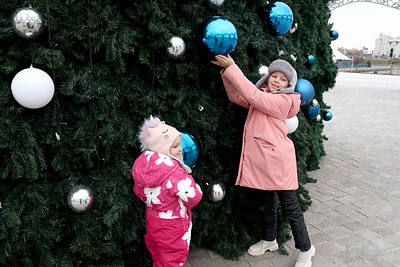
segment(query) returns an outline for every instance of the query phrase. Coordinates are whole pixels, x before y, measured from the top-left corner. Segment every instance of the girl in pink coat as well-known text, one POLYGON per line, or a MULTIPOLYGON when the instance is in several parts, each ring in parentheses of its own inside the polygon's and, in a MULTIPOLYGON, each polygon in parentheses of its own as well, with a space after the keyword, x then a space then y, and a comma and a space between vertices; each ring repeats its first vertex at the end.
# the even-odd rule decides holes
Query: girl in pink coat
POLYGON ((288 129, 285 120, 294 117, 300 109, 300 95, 294 92, 297 79, 297 74, 293 67, 285 60, 276 60, 268 67, 268 74, 255 84, 248 80, 230 56, 217 55, 212 63, 223 68, 221 72, 223 83, 230 101, 248 109, 248 114, 245 121, 239 170, 236 185, 264 190, 268 200, 261 241, 249 247, 248 253, 253 256, 263 255, 267 250, 274 251, 278 249, 277 236, 277 217, 276 196, 278 196, 284 212, 289 220, 296 247, 300 251, 295 267, 309 267, 313 264, 311 260, 315 253, 315 249, 310 241, 303 215, 298 203, 295 191, 298 187, 296 160, 293 142, 287 137, 288 129))
POLYGON ((152 256, 153 267, 177 267, 185 266, 189 252, 192 224, 191 208, 198 204, 203 196, 199 185, 193 179, 190 168, 183 163, 181 155, 182 149, 180 144, 181 138, 181 133, 173 127, 166 124, 156 117, 150 116, 141 126, 139 137, 142 153, 136 160, 132 168, 132 174, 134 181, 133 191, 146 205, 146 226, 145 243, 152 256))

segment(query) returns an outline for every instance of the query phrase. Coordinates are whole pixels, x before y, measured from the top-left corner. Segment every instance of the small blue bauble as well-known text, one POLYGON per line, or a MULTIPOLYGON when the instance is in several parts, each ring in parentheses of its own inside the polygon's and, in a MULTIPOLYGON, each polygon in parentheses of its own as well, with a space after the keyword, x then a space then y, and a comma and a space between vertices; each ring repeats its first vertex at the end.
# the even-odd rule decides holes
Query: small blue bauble
POLYGON ((329 121, 333 118, 333 114, 331 112, 327 111, 323 113, 323 120, 328 121, 329 121))
POLYGON ((339 34, 337 31, 333 30, 330 31, 330 36, 332 40, 336 40, 338 38, 339 34))
POLYGON ((285 34, 291 29, 293 21, 294 16, 292 11, 288 5, 282 2, 275 2, 275 1, 266 5, 264 8, 268 33, 273 36, 280 36, 285 34))
POLYGON ((237 45, 238 41, 238 37, 236 28, 230 21, 225 18, 217 16, 214 16, 203 21, 199 26, 196 32, 196 37, 200 43, 202 49, 209 55, 213 57, 220 54, 225 55, 232 53, 235 49, 237 45))
POLYGON ((305 105, 309 103, 313 99, 314 95, 314 88, 313 86, 308 80, 304 79, 298 79, 298 80, 295 87, 295 92, 299 93, 301 96, 301 105, 305 105))
POLYGON ((308 114, 307 118, 311 120, 316 119, 320 112, 320 107, 319 105, 313 106, 310 105, 308 108, 308 114))
POLYGON ((182 128, 177 129, 180 131, 181 135, 181 146, 183 150, 182 153, 182 159, 185 164, 192 168, 194 167, 198 159, 200 152, 199 144, 195 136, 186 129, 182 128))
POLYGON ((308 68, 312 67, 315 63, 316 60, 314 56, 310 54, 307 56, 307 62, 306 60, 305 66, 308 68))

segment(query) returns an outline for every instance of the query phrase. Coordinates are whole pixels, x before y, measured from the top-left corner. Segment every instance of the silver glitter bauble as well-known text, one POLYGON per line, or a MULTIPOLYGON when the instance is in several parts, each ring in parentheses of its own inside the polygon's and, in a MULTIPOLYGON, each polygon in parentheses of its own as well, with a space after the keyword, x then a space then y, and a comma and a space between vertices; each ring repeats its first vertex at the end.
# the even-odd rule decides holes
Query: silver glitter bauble
POLYGON ((11 20, 12 26, 17 34, 22 37, 26 39, 31 39, 36 37, 43 31, 44 27, 44 23, 43 19, 41 15, 38 11, 33 8, 29 7, 25 7, 17 10, 14 13, 11 20))
POLYGON ((168 52, 170 56, 175 57, 179 57, 183 55, 185 53, 186 49, 186 45, 182 38, 174 36, 169 41, 170 46, 167 49, 168 52))
POLYGON ((88 187, 83 185, 79 185, 74 187, 73 187, 69 193, 67 199, 68 204, 71 209, 76 212, 83 212, 88 210, 92 207, 94 199, 94 195, 92 190, 88 187))
POLYGON ((225 194, 225 185, 221 182, 218 182, 208 185, 207 190, 207 194, 210 200, 214 202, 218 202, 222 200, 224 198, 225 194))
POLYGON ((224 0, 209 0, 209 3, 213 6, 221 6, 224 2, 224 0))
POLYGON ((311 106, 314 107, 318 106, 319 104, 319 102, 315 99, 314 98, 311 102, 311 106))
POLYGON ((268 67, 264 65, 259 65, 258 68, 258 74, 260 74, 260 76, 264 76, 268 74, 268 67))

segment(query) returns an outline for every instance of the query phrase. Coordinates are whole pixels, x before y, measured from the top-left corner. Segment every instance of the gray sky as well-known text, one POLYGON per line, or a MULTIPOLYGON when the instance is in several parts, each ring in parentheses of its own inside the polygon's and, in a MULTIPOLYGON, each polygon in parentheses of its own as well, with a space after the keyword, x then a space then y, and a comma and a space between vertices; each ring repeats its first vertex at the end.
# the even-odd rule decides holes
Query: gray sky
POLYGON ((333 25, 332 30, 336 30, 339 34, 339 38, 331 43, 336 47, 353 48, 360 48, 364 46, 373 51, 375 44, 375 39, 379 36, 381 32, 385 34, 400 38, 400 10, 382 5, 371 3, 352 3, 338 8, 331 11, 331 17, 330 21, 333 25))

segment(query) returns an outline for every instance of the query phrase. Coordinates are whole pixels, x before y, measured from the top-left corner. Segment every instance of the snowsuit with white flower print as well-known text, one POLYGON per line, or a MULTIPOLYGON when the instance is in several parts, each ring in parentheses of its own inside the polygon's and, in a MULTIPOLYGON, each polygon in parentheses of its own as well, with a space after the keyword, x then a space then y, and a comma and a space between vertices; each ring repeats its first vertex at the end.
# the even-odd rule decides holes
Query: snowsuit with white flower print
POLYGON ((179 161, 164 154, 151 151, 144 151, 136 160, 132 168, 132 175, 135 183, 133 189, 134 193, 146 204, 146 227, 145 242, 147 247, 151 254, 153 261, 153 267, 170 266, 185 266, 188 255, 191 235, 192 221, 191 208, 198 204, 202 197, 202 192, 199 185, 195 182, 192 176, 186 172, 179 161))

